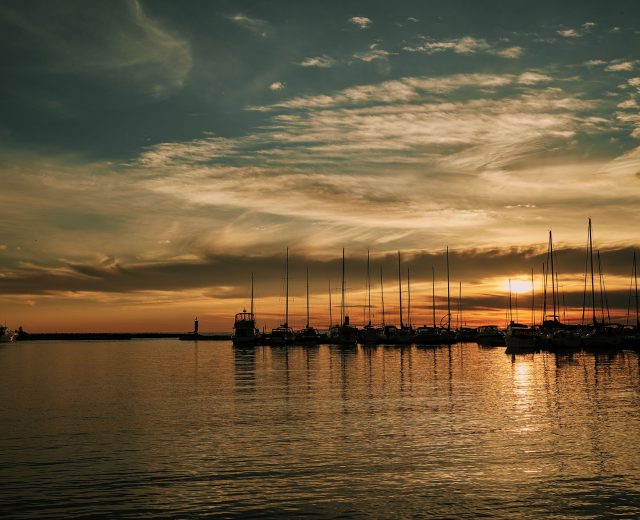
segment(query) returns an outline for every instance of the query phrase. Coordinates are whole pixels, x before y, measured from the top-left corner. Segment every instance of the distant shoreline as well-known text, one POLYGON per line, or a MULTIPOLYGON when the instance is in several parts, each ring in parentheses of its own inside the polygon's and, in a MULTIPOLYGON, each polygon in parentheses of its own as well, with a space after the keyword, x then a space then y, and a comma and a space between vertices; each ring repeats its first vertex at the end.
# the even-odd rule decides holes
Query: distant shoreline
POLYGON ((197 338, 193 337, 193 333, 177 332, 157 332, 129 333, 77 332, 55 333, 30 333, 22 332, 15 337, 16 341, 40 341, 63 340, 119 340, 142 339, 165 339, 178 338, 191 339, 203 339, 217 341, 223 341, 232 339, 230 333, 222 333, 200 334, 197 338))

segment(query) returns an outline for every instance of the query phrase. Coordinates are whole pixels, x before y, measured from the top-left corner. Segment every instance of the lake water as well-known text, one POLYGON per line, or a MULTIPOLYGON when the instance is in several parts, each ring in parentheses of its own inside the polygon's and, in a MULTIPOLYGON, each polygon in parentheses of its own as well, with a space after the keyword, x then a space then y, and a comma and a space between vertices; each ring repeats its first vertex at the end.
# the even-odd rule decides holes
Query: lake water
POLYGON ((346 350, 333 347, 234 350, 229 342, 180 342, 174 339, 101 342, 25 342, 0 346, 0 510, 4 517, 171 516, 370 518, 390 517, 601 518, 640 516, 640 365, 637 353, 627 352, 609 358, 583 354, 567 357, 545 354, 511 357, 502 348, 486 349, 471 343, 435 349, 387 347, 346 350))

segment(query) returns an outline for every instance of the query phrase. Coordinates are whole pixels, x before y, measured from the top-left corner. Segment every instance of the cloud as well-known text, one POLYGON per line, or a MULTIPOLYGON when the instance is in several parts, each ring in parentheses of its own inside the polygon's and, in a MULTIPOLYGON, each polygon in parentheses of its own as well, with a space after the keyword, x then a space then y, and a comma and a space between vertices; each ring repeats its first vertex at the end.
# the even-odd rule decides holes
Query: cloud
POLYGON ((417 18, 413 17, 409 17, 408 16, 407 21, 414 23, 418 23, 420 20, 417 18))
POLYGON ((448 51, 463 55, 470 55, 478 53, 484 53, 496 55, 508 59, 515 59, 521 56, 525 50, 521 47, 517 46, 513 46, 506 48, 499 48, 489 43, 484 39, 469 36, 465 36, 460 38, 440 41, 433 40, 429 40, 423 37, 421 42, 417 44, 404 46, 403 50, 407 52, 416 52, 430 54, 434 54, 448 51))
MULTIPOLYGON (((13 270, 0 279, 0 289, 3 294, 30 296, 62 294, 66 295, 101 294, 113 297, 119 294, 131 293, 145 299, 153 299, 153 294, 177 291, 191 292, 195 289, 209 290, 213 300, 228 300, 248 297, 249 273, 254 272, 257 292, 261 298, 281 296, 281 281, 284 269, 284 251, 271 254, 252 255, 206 254, 194 259, 159 262, 132 262, 112 264, 60 262, 54 267, 33 264, 13 270)), ((545 230, 541 230, 539 245, 499 248, 453 248, 449 253, 452 280, 463 280, 463 288, 485 283, 484 291, 475 293, 475 297, 495 291, 503 302, 506 294, 502 285, 510 277, 527 279, 532 266, 536 273, 535 285, 540 284, 540 266, 546 261, 545 230)), ((290 297, 304 298, 305 292, 305 273, 309 269, 312 294, 326 298, 327 280, 339 278, 340 258, 337 251, 325 257, 309 255, 298 249, 290 250, 290 297)), ((403 252, 403 264, 411 269, 413 294, 417 301, 431 292, 431 266, 435 267, 438 298, 446 294, 446 270, 444 247, 429 250, 411 250, 403 252)), ((582 297, 585 249, 556 243, 555 253, 562 287, 582 297)), ((627 283, 635 244, 626 244, 602 249, 601 258, 608 279, 619 277, 627 283)), ((395 253, 372 253, 371 259, 374 269, 387 274, 389 295, 396 295, 395 281, 390 282, 397 269, 397 257, 395 253)), ((347 250, 347 273, 350 280, 360 281, 366 279, 366 252, 347 250)), ((628 291, 620 290, 621 302, 625 307, 628 291)), ((494 306, 496 301, 485 305, 494 306)))
MULTIPOLYGON (((271 112, 260 131, 240 139, 207 138, 189 143, 168 143, 148 149, 139 159, 144 186, 155 193, 182 199, 188 206, 228 208, 233 211, 248 211, 247 200, 251 200, 252 222, 275 220, 280 223, 271 230, 250 231, 241 222, 216 235, 218 247, 274 246, 285 236, 314 249, 321 246, 335 247, 336 241, 347 240, 354 244, 369 241, 399 243, 419 237, 428 242, 428 229, 460 233, 484 222, 485 239, 505 240, 490 232, 497 207, 531 204, 538 213, 561 199, 571 198, 578 202, 594 185, 581 179, 579 170, 568 172, 547 167, 543 176, 540 172, 522 173, 524 165, 535 164, 540 150, 564 149, 580 128, 598 131, 592 122, 579 116, 593 105, 552 87, 529 92, 528 88, 512 90, 510 95, 486 98, 485 87, 503 88, 548 81, 552 78, 536 71, 528 75, 457 75, 446 77, 408 78, 347 89, 330 94, 321 102, 314 98, 297 98, 272 105, 265 113, 271 112), (475 197, 486 184, 502 186, 480 203, 475 197), (550 194, 540 188, 560 176, 568 189, 557 187, 550 194), (465 98, 453 103, 445 94, 465 87, 465 98), (458 185, 455 201, 434 194, 445 193, 449 184, 458 185), (301 231, 317 222, 312 245, 301 231), (379 181, 392 168, 396 182, 390 185, 379 181), (366 219, 361 215, 366 206, 366 219), (305 226, 294 224, 304 220, 305 226), (425 199, 423 193, 434 195, 425 199)), ((621 190, 601 190, 602 196, 616 197, 621 190)))
POLYGON ((536 84, 542 82, 547 82, 552 81, 551 77, 545 74, 540 73, 531 71, 529 71, 519 75, 517 80, 519 84, 530 85, 536 84))
POLYGON ((368 50, 363 52, 354 54, 353 57, 356 59, 366 62, 371 62, 377 60, 388 59, 386 58, 392 54, 384 49, 379 48, 379 44, 374 43, 369 46, 368 50))
POLYGON ((603 60, 598 59, 594 59, 586 62, 585 61, 585 65, 589 66, 589 67, 593 66, 597 66, 606 64, 607 62, 603 60))
POLYGON ((617 72, 618 71, 632 71, 634 68, 634 62, 630 61, 624 61, 622 62, 616 62, 612 63, 605 68, 604 70, 617 72))
POLYGON ((250 108, 254 110, 269 111, 280 109, 317 109, 345 105, 354 105, 372 103, 383 103, 410 102, 426 95, 440 95, 454 92, 468 87, 479 88, 497 88, 511 86, 518 83, 522 84, 546 81, 549 77, 533 70, 519 75, 505 74, 459 74, 437 77, 407 77, 375 84, 354 86, 331 94, 327 94, 297 97, 268 106, 250 108))
POLYGON ((586 22, 581 26, 584 30, 588 31, 594 28, 597 24, 594 22, 586 22))
POLYGON ((372 23, 372 20, 366 17, 355 16, 355 17, 350 18, 349 21, 353 24, 357 26, 361 29, 365 29, 369 27, 372 23))
POLYGON ((618 108, 627 109, 631 109, 638 108, 638 105, 635 99, 629 99, 623 102, 622 102, 617 105, 618 108))
POLYGON ((166 97, 183 86, 192 66, 191 50, 188 42, 156 21, 147 16, 139 1, 132 0, 126 3, 116 2, 105 5, 79 3, 73 7, 66 4, 53 4, 31 5, 29 9, 19 10, 3 9, 3 17, 24 31, 27 37, 34 39, 49 56, 49 71, 56 74, 79 74, 97 77, 127 89, 138 90, 155 97, 166 97))
POLYGON ((283 90, 285 88, 285 84, 282 82, 278 81, 270 84, 270 90, 275 91, 283 90))
POLYGON ((521 57, 524 52, 524 48, 517 46, 514 46, 506 48, 493 51, 493 53, 497 55, 505 58, 514 59, 521 57))
POLYGON ((563 29, 556 31, 557 33, 558 34, 566 38, 577 38, 582 37, 582 34, 577 31, 573 29, 567 28, 569 29, 563 29))
POLYGON ((320 56, 310 57, 304 58, 298 65, 305 67, 330 68, 334 66, 336 62, 333 58, 325 55, 320 56))
POLYGON ((229 19, 238 25, 246 29, 263 38, 267 38, 272 30, 271 25, 267 21, 245 15, 241 13, 237 13, 237 14, 229 16, 229 19))
POLYGON ((483 39, 478 39, 470 36, 466 36, 458 39, 439 41, 426 41, 416 46, 406 46, 402 49, 408 52, 423 52, 429 54, 433 54, 447 51, 451 51, 460 54, 472 54, 480 51, 489 49, 490 45, 483 39))

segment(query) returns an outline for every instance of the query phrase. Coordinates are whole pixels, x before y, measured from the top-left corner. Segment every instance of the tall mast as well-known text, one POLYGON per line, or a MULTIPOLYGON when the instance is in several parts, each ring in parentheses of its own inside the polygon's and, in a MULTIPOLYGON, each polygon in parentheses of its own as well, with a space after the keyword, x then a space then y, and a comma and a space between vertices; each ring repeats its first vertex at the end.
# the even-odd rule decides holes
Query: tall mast
POLYGON ((602 312, 603 323, 605 321, 604 316, 604 311, 606 306, 607 318, 607 322, 611 323, 608 300, 606 291, 606 287, 604 278, 604 274, 602 270, 600 252, 598 249, 597 253, 598 267, 600 282, 601 300, 602 312))
POLYGON ((412 325, 411 316, 411 303, 410 282, 410 270, 408 267, 407 271, 408 289, 408 307, 407 314, 408 312, 407 318, 409 327, 410 329, 412 325))
MULTIPOLYGON (((544 261, 542 265, 543 281, 543 310, 542 325, 546 321, 547 313, 547 270, 544 261)), ((547 264, 548 262, 548 254, 547 256, 547 264)))
POLYGON ((597 325, 596 311, 595 302, 595 287, 594 276, 593 257, 592 234, 592 226, 591 219, 589 216, 588 225, 589 254, 591 277, 591 282, 592 304, 592 314, 593 324, 597 325))
POLYGON ((433 324, 434 330, 436 327, 436 318, 435 297, 435 270, 433 265, 432 267, 432 308, 433 320, 433 324))
POLYGON ((448 319, 447 330, 450 331, 451 327, 451 317, 450 294, 450 284, 449 261, 449 251, 447 245, 446 251, 447 273, 447 299, 448 319))
POLYGON ((553 312, 553 320, 555 323, 556 319, 557 314, 556 293, 556 285, 554 281, 554 272, 555 274, 554 265, 553 245, 552 236, 552 232, 550 229, 549 234, 549 240, 550 256, 551 264, 550 268, 552 288, 553 312))
POLYGON ((509 317, 508 318, 509 322, 513 322, 513 307, 511 304, 511 279, 509 279, 509 303, 508 308, 509 312, 508 313, 509 317))
POLYGON ((287 246, 286 253, 286 301, 285 320, 284 327, 288 327, 289 304, 289 299, 288 301, 289 293, 289 282, 288 275, 289 263, 288 248, 287 246))
POLYGON ((459 289, 458 310, 458 329, 462 328, 462 313, 461 294, 462 288, 461 290, 462 285, 460 280, 459 283, 459 289))
POLYGON ((532 267, 531 274, 531 278, 532 296, 531 313, 532 311, 531 320, 531 327, 535 327, 535 297, 534 276, 534 271, 532 267))
POLYGON ((640 328, 640 319, 638 301, 638 291, 637 274, 637 270, 636 255, 635 250, 633 256, 634 269, 635 291, 636 313, 636 325, 637 329, 640 328))
POLYGON ((587 241, 587 245, 585 257, 584 283, 583 292, 583 299, 582 314, 581 323, 584 327, 585 323, 586 308, 587 300, 587 280, 589 253, 589 241, 587 241))
POLYGON ((252 271, 251 276, 251 298, 250 313, 252 318, 253 318, 254 310, 254 274, 252 271))
POLYGON ((309 275, 309 271, 307 267, 306 274, 306 328, 309 328, 309 275))
POLYGON ((343 247, 342 252, 342 274, 341 297, 341 324, 344 324, 345 318, 345 251, 343 247))
POLYGON ((367 254, 367 279, 368 301, 368 325, 371 326, 371 291, 370 268, 370 253, 368 249, 367 254))
POLYGON ((398 267, 399 301, 399 305, 400 325, 401 330, 404 326, 403 322, 402 301, 402 296, 401 273, 401 264, 400 251, 398 251, 398 267))
POLYGON ((381 298, 382 320, 382 325, 384 328, 385 322, 385 317, 384 296, 384 290, 383 279, 382 266, 380 266, 380 278, 381 298))
POLYGON ((332 318, 332 304, 331 283, 329 279, 329 328, 330 330, 333 325, 332 318))

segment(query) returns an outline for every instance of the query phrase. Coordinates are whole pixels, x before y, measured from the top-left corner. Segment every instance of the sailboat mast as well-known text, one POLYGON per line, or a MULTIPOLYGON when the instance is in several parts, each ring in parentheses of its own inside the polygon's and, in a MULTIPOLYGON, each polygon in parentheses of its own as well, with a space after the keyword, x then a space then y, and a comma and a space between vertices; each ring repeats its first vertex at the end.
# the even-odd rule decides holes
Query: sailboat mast
POLYGON ((595 287, 594 276, 593 257, 592 234, 592 226, 591 219, 589 216, 588 225, 588 231, 589 253, 591 277, 592 309, 592 314, 593 324, 597 325, 596 311, 595 302, 595 287))
POLYGON ((384 328, 385 322, 385 317, 384 296, 384 289, 383 280, 382 265, 380 268, 380 277, 381 299, 382 321, 382 325, 384 328))
POLYGON ((250 310, 251 316, 253 319, 254 309, 254 274, 252 271, 251 276, 251 297, 250 310))
POLYGON ((343 247, 342 252, 342 274, 341 297, 341 323, 344 324, 345 318, 345 261, 345 251, 343 247))
POLYGON ((531 320, 531 327, 535 327, 535 296, 534 275, 534 271, 532 267, 531 272, 531 280, 532 294, 531 313, 532 311, 531 320))
POLYGON ((512 296, 511 281, 509 278, 509 283, 508 304, 508 320, 509 322, 513 322, 512 301, 512 296))
POLYGON ((638 309, 638 266, 636 263, 636 253, 634 250, 633 255, 633 277, 635 281, 636 289, 636 334, 640 326, 640 317, 638 309))
POLYGON ((367 279, 368 301, 368 324, 371 325, 371 290, 370 267, 370 253, 368 249, 367 254, 367 279))
POLYGON ((553 314, 553 321, 556 321, 557 312, 556 295, 556 285, 554 281, 554 272, 555 274, 554 265, 553 245, 552 236, 552 232, 550 229, 549 234, 549 245, 551 266, 550 267, 551 278, 552 288, 553 314))
POLYGON ((401 262, 400 251, 398 251, 398 270, 399 304, 400 327, 402 329, 404 325, 403 324, 402 300, 402 296, 401 273, 401 262))
MULTIPOLYGON (((545 262, 542 263, 543 285, 543 312, 542 325, 546 321, 547 313, 547 271, 546 267, 545 262)), ((547 262, 548 264, 548 257, 547 262)))
POLYGON ((309 271, 307 267, 306 274, 306 328, 309 328, 309 275, 309 271))
POLYGON ((330 330, 333 325, 332 318, 332 300, 331 287, 331 283, 329 279, 329 328, 330 330))
POLYGON ((286 297, 285 320, 285 324, 284 322, 285 327, 288 327, 289 305, 289 263, 288 246, 286 252, 286 297))
POLYGON ((433 265, 432 267, 432 308, 433 320, 433 324, 434 330, 436 327, 436 317, 435 296, 435 270, 433 265))
POLYGON ((462 313, 461 294, 462 288, 461 290, 462 285, 460 280, 459 282, 459 289, 458 310, 458 328, 459 330, 462 326, 462 313))
POLYGON ((409 327, 410 329, 412 325, 411 316, 411 302, 410 281, 410 270, 408 267, 407 271, 408 289, 408 309, 407 311, 408 313, 407 318, 409 327))
POLYGON ((598 267, 600 280, 601 294, 602 309, 603 323, 604 321, 604 313, 605 307, 607 314, 607 322, 611 323, 609 304, 607 295, 605 282, 601 264, 600 252, 598 249, 597 253, 598 263, 598 267))
POLYGON ((449 251, 447 245, 446 250, 447 273, 447 301, 448 319, 447 330, 450 331, 451 329, 451 316, 450 293, 450 283, 449 260, 449 251))

